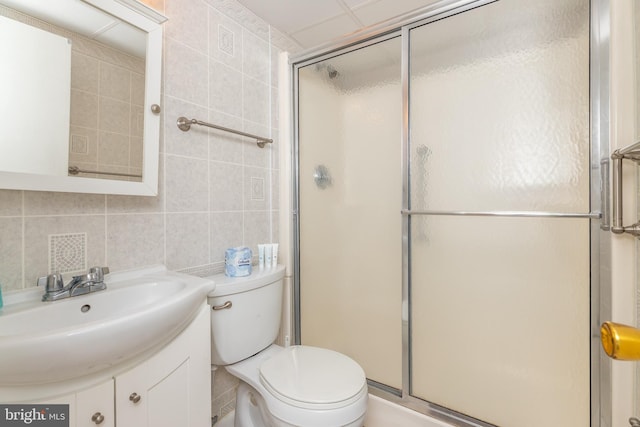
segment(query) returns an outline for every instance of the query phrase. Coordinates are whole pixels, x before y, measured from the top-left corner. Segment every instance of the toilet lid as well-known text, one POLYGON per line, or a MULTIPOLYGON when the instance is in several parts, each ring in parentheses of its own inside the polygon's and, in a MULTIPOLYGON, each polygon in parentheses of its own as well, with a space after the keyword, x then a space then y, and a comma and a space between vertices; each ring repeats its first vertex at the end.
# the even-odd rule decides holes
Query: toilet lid
POLYGON ((360 366, 349 357, 331 350, 306 346, 291 346, 283 350, 261 364, 260 369, 260 378, 263 385, 276 397, 291 404, 306 407, 310 404, 315 405, 329 405, 355 399, 366 385, 366 380, 364 372, 360 366))

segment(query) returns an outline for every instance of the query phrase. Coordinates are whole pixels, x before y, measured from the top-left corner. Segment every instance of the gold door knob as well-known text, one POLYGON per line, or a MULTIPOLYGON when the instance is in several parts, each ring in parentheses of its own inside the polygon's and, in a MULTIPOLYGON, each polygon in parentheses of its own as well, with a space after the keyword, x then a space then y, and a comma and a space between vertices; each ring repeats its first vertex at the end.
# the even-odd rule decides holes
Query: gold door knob
POLYGON ((600 330, 602 346, 606 354, 613 359, 622 360, 628 360, 635 361, 640 360, 640 329, 630 326, 607 321, 603 323, 600 330))

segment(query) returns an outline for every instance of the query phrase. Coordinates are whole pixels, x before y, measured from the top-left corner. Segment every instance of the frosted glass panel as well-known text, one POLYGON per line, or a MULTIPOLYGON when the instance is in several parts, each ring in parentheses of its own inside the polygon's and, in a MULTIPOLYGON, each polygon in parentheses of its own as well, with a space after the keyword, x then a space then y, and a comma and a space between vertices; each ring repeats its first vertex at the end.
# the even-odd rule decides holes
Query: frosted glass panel
POLYGON ((421 398, 497 425, 513 427, 536 427, 545 426, 588 427, 590 414, 589 349, 589 222, 585 219, 558 219, 451 217, 424 217, 413 221, 412 248, 412 394, 421 398))
POLYGON ((504 0, 411 30, 411 122, 412 208, 442 210, 512 210, 566 212, 588 212, 589 205, 589 2, 584 0, 504 0))
MULTIPOLYGON (((411 30, 410 128, 411 132, 411 208, 415 210, 589 212, 589 2, 585 0, 503 0, 411 30)), ((415 216, 411 216, 411 291, 412 395, 496 425, 515 427, 554 425, 582 427, 589 425, 590 407, 589 349, 590 335, 589 221, 585 219, 415 216)))
POLYGON ((362 365, 368 378, 398 388, 402 387, 401 294, 402 279, 401 198, 401 140, 400 40, 392 39, 381 43, 301 69, 299 73, 299 133, 301 339, 303 344, 334 349, 352 357, 362 365), (326 179, 315 181, 314 174, 319 178, 318 166, 324 166, 326 179))

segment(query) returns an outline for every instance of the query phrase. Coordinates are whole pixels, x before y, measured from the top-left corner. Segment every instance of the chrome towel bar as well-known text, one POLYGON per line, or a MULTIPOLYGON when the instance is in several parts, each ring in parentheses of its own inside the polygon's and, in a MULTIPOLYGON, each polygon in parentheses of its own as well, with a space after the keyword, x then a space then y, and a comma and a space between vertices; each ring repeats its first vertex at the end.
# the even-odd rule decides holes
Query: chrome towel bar
POLYGON ((273 139, 262 137, 244 132, 221 126, 209 123, 195 119, 189 119, 183 116, 182 116, 177 119, 177 125, 179 129, 186 132, 186 131, 190 130, 191 126, 195 124, 208 127, 243 136, 256 139, 256 143, 260 148, 264 148, 265 143, 272 143, 273 139))
POLYGON ((517 211, 496 211, 492 212, 484 211, 449 211, 427 210, 408 210, 404 209, 400 211, 402 215, 421 215, 444 216, 473 216, 496 217, 528 217, 551 218, 576 218, 601 219, 601 213, 597 212, 589 213, 567 213, 545 212, 517 211))
POLYGON ((80 173, 84 173, 97 174, 115 176, 142 178, 142 175, 131 174, 111 172, 106 172, 86 170, 83 170, 76 166, 68 166, 68 172, 73 175, 77 175, 80 173))

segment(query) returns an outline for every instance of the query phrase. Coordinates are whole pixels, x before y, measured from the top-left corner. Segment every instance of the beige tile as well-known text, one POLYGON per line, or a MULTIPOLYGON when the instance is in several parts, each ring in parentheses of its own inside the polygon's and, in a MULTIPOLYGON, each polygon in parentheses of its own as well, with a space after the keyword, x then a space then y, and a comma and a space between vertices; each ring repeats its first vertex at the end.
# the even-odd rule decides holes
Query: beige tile
POLYGON ((281 145, 279 139, 279 133, 277 129, 272 129, 272 133, 271 135, 273 142, 271 145, 271 168, 276 169, 280 169, 280 147, 281 145))
POLYGON ((243 212, 223 212, 217 213, 215 212, 211 214, 211 257, 210 262, 224 262, 225 252, 227 248, 241 246, 243 243, 243 212))
POLYGON ((166 13, 168 20, 165 25, 166 32, 167 36, 177 40, 186 45, 204 54, 208 53, 208 14, 209 8, 205 3, 200 0, 182 0, 178 2, 174 1, 166 2, 166 13))
POLYGON ((279 91, 277 87, 273 86, 271 88, 271 104, 270 108, 271 122, 271 128, 278 129, 279 125, 279 91))
POLYGON ((49 234, 83 233, 87 234, 86 258, 87 266, 104 266, 106 262, 105 251, 105 215, 85 215, 83 216, 28 217, 25 218, 25 279, 27 287, 34 285, 37 278, 50 273, 49 268, 49 234))
POLYGON ((98 95, 72 89, 71 94, 70 119, 71 125, 81 126, 87 128, 96 129, 98 125, 99 98, 98 95))
POLYGON ((243 103, 242 115, 243 119, 248 120, 257 124, 265 126, 270 126, 270 87, 266 84, 249 77, 243 77, 242 90, 243 103))
MULTIPOLYGON (((280 215, 279 211, 275 210, 271 212, 272 223, 271 226, 272 226, 271 231, 271 242, 277 243, 281 243, 280 234, 280 225, 279 221, 280 221, 279 215, 280 215)), ((285 259, 278 262, 281 264, 285 263, 285 259)))
POLYGON ((277 210, 280 209, 280 170, 271 170, 271 209, 277 210))
POLYGON ((218 111, 228 114, 240 117, 242 114, 243 97, 242 99, 243 89, 243 83, 242 74, 238 71, 222 63, 212 59, 209 63, 209 108, 218 111))
POLYGON ((107 260, 112 271, 116 271, 164 263, 164 227, 163 214, 128 214, 124 215, 107 215, 107 260))
MULTIPOLYGON (((243 147, 245 138, 228 132, 216 130, 210 130, 209 135, 210 159, 230 163, 242 164, 243 160, 243 147)), ((241 118, 213 110, 209 110, 209 122, 220 125, 231 129, 242 130, 242 122, 241 118)))
POLYGON ((270 85, 273 87, 279 87, 279 56, 282 50, 272 44, 271 48, 270 71, 271 75, 270 80, 270 85))
POLYGON ((127 104, 131 103, 131 73, 126 69, 104 62, 100 63, 100 96, 112 98, 121 101, 126 102, 127 104))
POLYGON ((8 190, 0 189, 0 216, 17 216, 22 215, 23 211, 23 192, 19 190, 8 190))
MULTIPOLYGON (((262 149, 257 145, 254 139, 244 138, 243 153, 244 164, 247 165, 261 167, 269 167, 271 164, 271 160, 273 149, 273 144, 266 144, 262 149)), ((260 125, 246 120, 243 123, 243 128, 245 132, 262 137, 271 138, 271 133, 269 127, 264 125, 260 125)))
POLYGON ((166 260, 167 267, 172 270, 176 270, 203 265, 209 263, 209 248, 210 244, 209 235, 209 224, 210 218, 208 213, 199 213, 193 214, 190 213, 186 214, 166 214, 166 245, 167 249, 166 260))
POLYGON ((236 22, 241 22, 243 26, 258 36, 267 41, 269 37, 269 25, 264 21, 236 0, 206 0, 209 4, 228 17, 236 22))
POLYGON ((207 159, 209 155, 208 138, 209 140, 209 129, 205 127, 195 125, 188 131, 182 131, 177 127, 176 122, 178 117, 185 117, 189 119, 195 119, 207 121, 207 108, 193 104, 174 97, 166 96, 164 108, 165 114, 168 119, 164 122, 165 148, 166 153, 198 158, 207 159))
POLYGON ((220 397, 231 390, 235 390, 239 384, 239 380, 234 376, 228 373, 223 367, 219 367, 216 371, 214 378, 213 387, 212 399, 216 399, 220 397))
POLYGON ((243 244, 251 248, 255 255, 257 252, 257 245, 259 244, 271 242, 271 211, 244 211, 244 240, 243 244))
POLYGON ((130 131, 130 105, 128 102, 124 102, 107 97, 101 96, 99 100, 100 105, 99 122, 99 129, 102 131, 117 133, 125 135, 129 135, 130 131))
POLYGON ((258 210, 262 211, 270 209, 271 185, 271 175, 268 169, 263 168, 249 167, 244 166, 244 211, 253 211, 258 210))
POLYGON ((57 192, 24 191, 24 211, 26 216, 70 215, 93 214, 103 214, 106 212, 105 207, 105 196, 98 194, 68 193, 57 192))
POLYGON ((71 87, 86 92, 97 94, 99 93, 99 75, 100 65, 98 59, 73 51, 72 50, 71 61, 71 87))
POLYGON ((70 126, 69 162, 73 164, 76 162, 97 164, 97 147, 98 143, 97 134, 97 129, 93 129, 75 126, 70 126))
POLYGON ((208 211, 209 201, 208 176, 208 162, 204 160, 180 157, 171 155, 167 155, 165 164, 166 170, 166 212, 203 212, 208 211))
POLYGON ((0 286, 4 291, 8 290, 19 289, 23 287, 22 268, 22 218, 4 218, 0 217, 0 286))
POLYGON ((209 56, 215 60, 241 72, 242 70, 242 27, 232 20, 222 14, 214 8, 209 8, 209 18, 210 22, 209 33, 209 56))
POLYGON ((145 213, 162 212, 164 207, 164 184, 161 177, 158 186, 158 196, 133 196, 111 195, 107 195, 107 211, 109 214, 122 213, 145 213))
POLYGON ((243 167, 240 165, 217 162, 210 162, 211 211, 241 211, 243 208, 244 192, 243 175, 243 167))
POLYGON ((265 84, 269 84, 270 75, 271 71, 269 43, 246 30, 242 32, 243 40, 243 48, 242 55, 243 73, 265 84))
POLYGON ((101 170, 105 170, 103 166, 116 166, 129 167, 129 136, 121 134, 101 131, 99 134, 98 151, 98 161, 101 170))
POLYGON ((126 213, 151 213, 162 212, 164 208, 164 164, 162 160, 160 163, 158 187, 158 196, 138 196, 116 195, 107 195, 107 214, 126 213))
POLYGON ((170 37, 165 37, 164 78, 164 88, 165 94, 202 106, 208 106, 208 93, 207 88, 208 82, 207 78, 208 74, 208 60, 206 55, 170 37))

